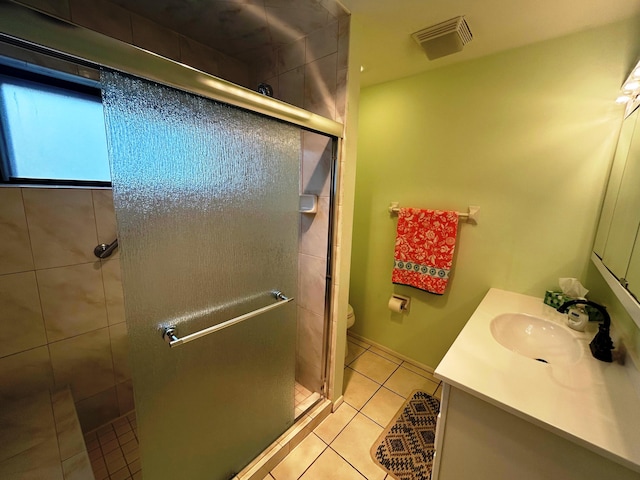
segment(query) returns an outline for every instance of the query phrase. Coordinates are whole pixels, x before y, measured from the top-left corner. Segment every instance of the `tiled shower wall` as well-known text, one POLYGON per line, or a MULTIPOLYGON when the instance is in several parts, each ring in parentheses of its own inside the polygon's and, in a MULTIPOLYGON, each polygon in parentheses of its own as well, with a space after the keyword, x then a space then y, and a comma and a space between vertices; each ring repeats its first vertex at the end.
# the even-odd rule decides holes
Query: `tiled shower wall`
MULTIPOLYGON (((171 31, 106 1, 91 2, 91 9, 79 0, 24 0, 21 2, 107 35, 147 49, 242 85, 250 87, 262 81, 272 84, 276 98, 341 122, 345 116, 349 19, 345 17, 266 56, 261 66, 250 67, 176 32, 171 31)), ((319 195, 319 212, 315 215, 301 214, 299 269, 299 301, 297 359, 297 380, 311 390, 318 391, 322 360, 322 335, 324 328, 324 297, 326 278, 331 152, 331 139, 305 131, 302 136, 301 193, 319 195)), ((103 390, 76 399, 85 430, 96 419, 114 416, 132 406, 131 385, 127 369, 125 379, 118 370, 126 356, 126 327, 123 321, 113 322, 108 318, 108 328, 113 364, 113 372, 114 384, 103 390)), ((47 375, 35 367, 23 371, 22 380, 27 384, 42 385, 53 378, 53 366, 47 375)), ((102 263, 102 274, 107 294, 105 271, 116 272, 115 259, 102 263)), ((2 373, 9 371, 6 362, 4 371, 0 360, 0 389, 14 381, 2 373)), ((106 337, 104 332, 94 335, 104 346, 106 337)), ((19 381, 12 395, 24 390, 19 381)), ((46 360, 41 344, 39 360, 46 360)), ((93 195, 108 195, 104 191, 94 190, 93 195)), ((78 344, 90 354, 93 348, 78 344)), ((108 235, 98 243, 113 241, 108 235)), ((76 215, 69 209, 70 219, 76 215)), ((110 382, 96 382, 103 386, 110 382)))
POLYGON ((127 356, 127 334, 124 313, 118 254, 100 261, 92 253, 98 243, 110 243, 117 237, 111 190, 24 188, 2 187, 0 191, 0 277, 0 400, 17 399, 47 388, 70 385, 83 429, 90 429, 133 409, 132 385, 127 356))
POLYGON ((19 2, 76 24, 180 62, 250 89, 250 69, 245 63, 222 53, 187 36, 171 30, 105 0, 19 0, 19 2))
POLYGON ((290 44, 280 47, 277 51, 265 56, 262 64, 254 66, 255 84, 263 82, 273 85, 274 97, 291 104, 342 123, 344 119, 346 103, 346 88, 348 60, 348 48, 350 17, 345 16, 323 28, 290 44))

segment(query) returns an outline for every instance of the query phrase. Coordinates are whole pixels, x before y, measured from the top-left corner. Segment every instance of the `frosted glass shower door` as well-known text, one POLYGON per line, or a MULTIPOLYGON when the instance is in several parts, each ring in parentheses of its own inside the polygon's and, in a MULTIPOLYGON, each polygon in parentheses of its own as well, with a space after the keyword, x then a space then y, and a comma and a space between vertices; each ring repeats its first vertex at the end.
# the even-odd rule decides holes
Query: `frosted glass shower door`
POLYGON ((234 325, 173 348, 161 337, 164 327, 174 326, 180 338, 277 302, 274 290, 295 298, 297 285, 298 201, 300 146, 299 128, 220 103, 121 74, 104 71, 102 81, 115 206, 119 233, 121 262, 143 474, 145 479, 226 479, 232 477, 293 423, 296 325, 296 305, 293 301, 234 325))

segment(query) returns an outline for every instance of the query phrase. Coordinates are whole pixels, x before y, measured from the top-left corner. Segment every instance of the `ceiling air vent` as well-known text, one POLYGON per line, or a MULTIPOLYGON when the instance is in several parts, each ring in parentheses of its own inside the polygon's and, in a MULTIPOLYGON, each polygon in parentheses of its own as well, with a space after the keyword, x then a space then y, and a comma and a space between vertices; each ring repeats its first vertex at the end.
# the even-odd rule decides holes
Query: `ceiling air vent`
POLYGON ((429 60, 433 60, 448 55, 461 51, 465 45, 473 39, 473 36, 468 25, 463 16, 459 16, 426 28, 412 34, 413 38, 424 50, 429 60))

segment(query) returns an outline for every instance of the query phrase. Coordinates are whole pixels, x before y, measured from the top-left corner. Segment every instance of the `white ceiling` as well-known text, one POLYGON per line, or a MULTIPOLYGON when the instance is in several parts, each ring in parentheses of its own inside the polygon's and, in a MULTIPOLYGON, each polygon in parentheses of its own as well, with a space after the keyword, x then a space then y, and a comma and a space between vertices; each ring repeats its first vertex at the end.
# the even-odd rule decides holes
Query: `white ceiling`
POLYGON ((640 13, 640 0, 340 0, 352 14, 352 20, 360 25, 362 30, 362 49, 361 56, 364 69, 361 79, 363 87, 419 73, 427 70, 568 34, 617 21, 640 13), (423 51, 410 36, 412 32, 463 14, 473 34, 473 41, 466 45, 462 51, 430 62, 423 51))

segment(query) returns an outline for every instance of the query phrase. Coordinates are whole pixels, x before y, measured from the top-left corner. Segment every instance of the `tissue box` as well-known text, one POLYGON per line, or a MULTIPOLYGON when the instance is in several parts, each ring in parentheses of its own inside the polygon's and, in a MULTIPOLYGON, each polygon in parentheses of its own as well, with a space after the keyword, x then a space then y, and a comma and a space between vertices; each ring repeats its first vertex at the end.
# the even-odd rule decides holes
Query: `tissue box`
POLYGON ((546 290, 544 298, 544 304, 548 305, 556 309, 560 306, 567 301, 572 300, 572 298, 559 291, 552 291, 546 290))
MULTIPOLYGON (((573 298, 559 291, 545 291, 544 303, 550 306, 555 309, 561 306, 565 302, 573 299, 573 298)), ((585 310, 589 317, 589 321, 596 322, 601 322, 605 319, 600 312, 596 309, 590 306, 584 306, 585 310)))

